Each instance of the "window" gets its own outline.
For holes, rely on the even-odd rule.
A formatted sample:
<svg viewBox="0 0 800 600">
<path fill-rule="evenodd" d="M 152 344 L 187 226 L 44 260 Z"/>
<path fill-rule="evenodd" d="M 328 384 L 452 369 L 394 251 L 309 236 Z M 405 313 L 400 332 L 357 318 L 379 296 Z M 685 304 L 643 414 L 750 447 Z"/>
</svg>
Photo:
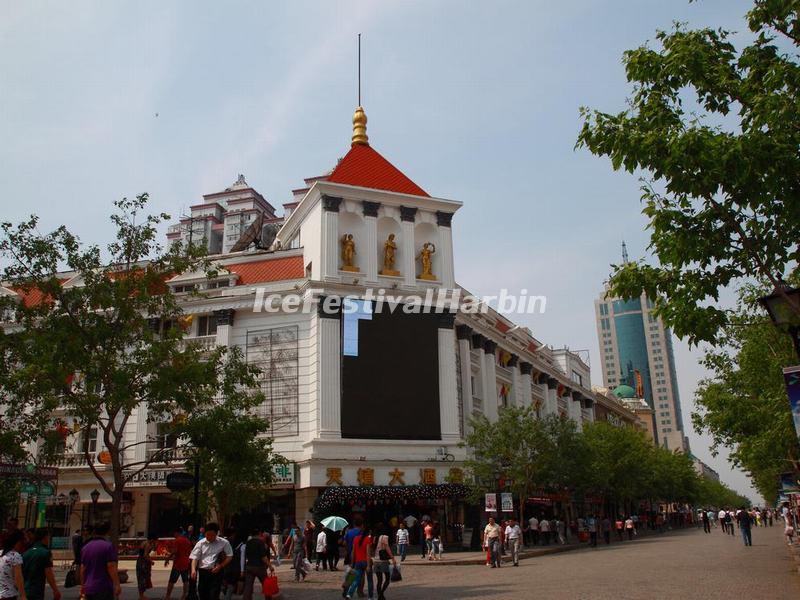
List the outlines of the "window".
<svg viewBox="0 0 800 600">
<path fill-rule="evenodd" d="M 82 433 L 80 448 L 82 452 L 86 452 L 93 453 L 97 451 L 97 435 L 98 431 L 96 427 L 92 427 Z"/>
<path fill-rule="evenodd" d="M 608 309 L 608 305 L 604 303 L 603 303 L 599 305 L 599 310 L 601 315 L 607 315 L 609 314 Z"/>
<path fill-rule="evenodd" d="M 574 370 L 572 371 L 571 380 L 576 383 L 577 383 L 582 386 L 582 375 Z"/>
<path fill-rule="evenodd" d="M 197 336 L 206 336 L 215 335 L 217 330 L 217 325 L 216 316 L 212 315 L 206 316 L 201 316 L 198 321 L 198 327 Z"/>
<path fill-rule="evenodd" d="M 197 285 L 191 284 L 187 285 L 178 285 L 173 288 L 175 293 L 186 293 L 195 291 Z"/>
<path fill-rule="evenodd" d="M 221 288 L 230 287 L 230 280 L 227 279 L 211 282 L 207 285 L 207 289 L 214 289 Z"/>
</svg>

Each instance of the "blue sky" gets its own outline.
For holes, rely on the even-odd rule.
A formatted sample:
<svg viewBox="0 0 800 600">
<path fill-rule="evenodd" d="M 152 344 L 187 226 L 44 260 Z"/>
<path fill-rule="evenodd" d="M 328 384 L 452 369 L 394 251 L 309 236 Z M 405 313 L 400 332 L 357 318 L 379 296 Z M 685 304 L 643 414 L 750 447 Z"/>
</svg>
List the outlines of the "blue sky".
<svg viewBox="0 0 800 600">
<path fill-rule="evenodd" d="M 647 41 L 675 20 L 742 31 L 749 3 L 736 0 L 627 0 L 575 0 L 568 2 L 176 2 L 0 2 L 0 192 L 0 218 L 16 222 L 33 212 L 40 214 L 44 230 L 65 223 L 86 242 L 106 243 L 114 232 L 107 219 L 112 199 L 149 191 L 153 210 L 174 214 L 232 183 L 239 172 L 277 207 L 309 176 L 325 173 L 347 151 L 356 96 L 356 33 L 363 33 L 362 96 L 371 144 L 431 194 L 465 202 L 453 223 L 457 281 L 474 292 L 493 295 L 500 287 L 548 296 L 547 313 L 520 319 L 543 343 L 591 351 L 591 364 L 599 365 L 593 303 L 619 254 L 623 236 L 633 258 L 646 254 L 647 239 L 636 177 L 612 171 L 609 162 L 574 148 L 581 104 L 614 112 L 623 108 L 629 89 L 621 63 L 622 53 Z M 696 352 L 677 342 L 677 365 L 684 410 L 688 420 L 696 381 L 704 375 Z M 692 451 L 720 471 L 725 481 L 752 495 L 746 477 L 707 452 L 708 440 L 691 432 Z"/>
</svg>

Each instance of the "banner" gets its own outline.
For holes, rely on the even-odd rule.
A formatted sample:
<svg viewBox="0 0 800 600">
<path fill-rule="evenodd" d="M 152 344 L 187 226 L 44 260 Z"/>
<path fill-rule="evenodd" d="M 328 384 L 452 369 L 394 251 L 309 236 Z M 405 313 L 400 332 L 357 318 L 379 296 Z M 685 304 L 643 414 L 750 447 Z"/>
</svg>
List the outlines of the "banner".
<svg viewBox="0 0 800 600">
<path fill-rule="evenodd" d="M 485 512 L 497 512 L 497 495 L 494 493 L 485 493 Z"/>
<path fill-rule="evenodd" d="M 501 493 L 501 512 L 513 512 L 513 493 Z"/>
<path fill-rule="evenodd" d="M 800 439 L 800 366 L 794 366 L 783 369 L 785 383 L 794 423 L 796 433 Z"/>
</svg>

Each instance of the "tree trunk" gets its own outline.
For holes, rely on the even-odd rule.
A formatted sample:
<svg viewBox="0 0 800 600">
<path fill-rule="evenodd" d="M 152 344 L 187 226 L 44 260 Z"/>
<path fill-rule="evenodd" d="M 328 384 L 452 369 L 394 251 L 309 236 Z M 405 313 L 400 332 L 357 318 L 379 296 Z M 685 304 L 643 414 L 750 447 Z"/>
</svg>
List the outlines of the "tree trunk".
<svg viewBox="0 0 800 600">
<path fill-rule="evenodd" d="M 109 534 L 113 545 L 117 548 L 120 536 L 121 508 L 123 499 L 124 485 L 124 477 L 121 466 L 118 467 L 114 466 L 114 487 L 112 495 L 112 501 Z"/>
</svg>

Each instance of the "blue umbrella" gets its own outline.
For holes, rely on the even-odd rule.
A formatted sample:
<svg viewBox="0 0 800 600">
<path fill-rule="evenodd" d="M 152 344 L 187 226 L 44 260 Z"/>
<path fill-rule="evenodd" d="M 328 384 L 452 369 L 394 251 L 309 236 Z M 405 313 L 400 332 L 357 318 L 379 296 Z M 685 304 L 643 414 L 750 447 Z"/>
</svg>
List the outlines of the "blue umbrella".
<svg viewBox="0 0 800 600">
<path fill-rule="evenodd" d="M 336 516 L 331 516 L 322 520 L 321 522 L 323 526 L 333 531 L 339 531 L 343 529 L 348 526 L 348 521 L 342 517 Z"/>
</svg>

